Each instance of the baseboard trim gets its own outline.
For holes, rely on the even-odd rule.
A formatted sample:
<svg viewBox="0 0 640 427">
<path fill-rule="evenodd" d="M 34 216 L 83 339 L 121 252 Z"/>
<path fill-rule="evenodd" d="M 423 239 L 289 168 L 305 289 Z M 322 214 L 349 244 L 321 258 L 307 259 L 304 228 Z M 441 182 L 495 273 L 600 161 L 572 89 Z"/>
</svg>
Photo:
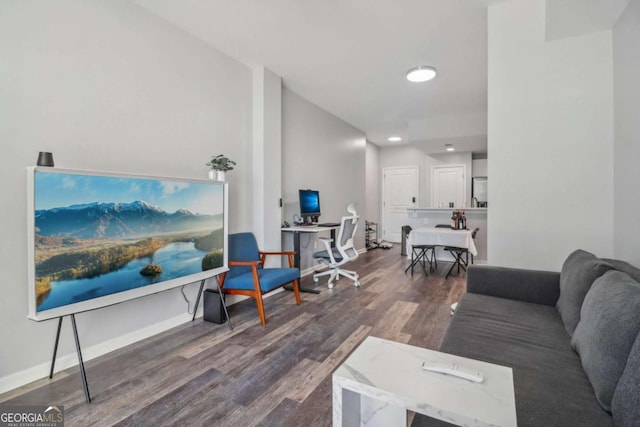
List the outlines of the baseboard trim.
<svg viewBox="0 0 640 427">
<path fill-rule="evenodd" d="M 83 349 L 82 354 L 85 362 L 104 355 L 186 323 L 192 321 L 192 314 L 185 313 L 146 327 L 142 328 Z M 6 393 L 28 384 L 48 377 L 51 362 L 48 361 L 0 378 L 0 394 Z M 63 355 L 59 355 L 56 359 L 54 375 L 64 370 L 78 365 L 76 351 Z M 227 305 L 230 306 L 248 298 L 247 296 L 231 295 L 227 299 Z M 314 273 L 315 268 L 311 267 L 301 272 L 301 278 Z M 263 296 L 264 299 L 285 291 L 281 288 Z M 196 318 L 202 318 L 202 302 L 197 313 Z M 363 253 L 367 249 L 360 249 L 358 254 Z"/>
<path fill-rule="evenodd" d="M 185 313 L 163 321 L 119 336 L 86 348 L 82 348 L 82 354 L 85 362 L 106 354 L 126 346 L 150 337 L 185 323 L 191 321 L 192 315 Z M 4 377 L 0 378 L 0 393 L 4 393 L 25 385 L 48 376 L 51 362 L 48 361 L 9 375 Z M 57 355 L 54 374 L 64 370 L 78 365 L 78 361 L 76 352 L 72 352 L 64 355 Z"/>
</svg>

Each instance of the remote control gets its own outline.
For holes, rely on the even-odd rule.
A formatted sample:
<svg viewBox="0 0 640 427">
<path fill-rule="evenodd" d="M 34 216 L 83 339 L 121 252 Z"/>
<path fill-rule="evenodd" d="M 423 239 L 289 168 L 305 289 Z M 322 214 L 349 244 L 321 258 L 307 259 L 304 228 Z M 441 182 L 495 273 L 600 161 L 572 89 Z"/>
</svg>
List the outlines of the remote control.
<svg viewBox="0 0 640 427">
<path fill-rule="evenodd" d="M 455 363 L 429 362 L 424 362 L 422 366 L 423 370 L 440 373 L 457 377 L 481 384 L 484 380 L 482 373 L 464 368 Z"/>
</svg>

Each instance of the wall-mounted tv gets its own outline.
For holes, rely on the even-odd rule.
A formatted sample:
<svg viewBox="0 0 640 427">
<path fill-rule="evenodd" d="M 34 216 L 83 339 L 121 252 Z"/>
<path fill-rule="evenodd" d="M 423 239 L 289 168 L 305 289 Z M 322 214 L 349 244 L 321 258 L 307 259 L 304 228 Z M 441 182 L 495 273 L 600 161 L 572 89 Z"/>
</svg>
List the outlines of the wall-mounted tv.
<svg viewBox="0 0 640 427">
<path fill-rule="evenodd" d="M 227 270 L 227 185 L 213 181 L 141 176 L 40 167 L 31 167 L 27 169 L 28 183 L 28 260 L 29 318 L 38 321 L 103 307 L 212 277 Z"/>
</svg>

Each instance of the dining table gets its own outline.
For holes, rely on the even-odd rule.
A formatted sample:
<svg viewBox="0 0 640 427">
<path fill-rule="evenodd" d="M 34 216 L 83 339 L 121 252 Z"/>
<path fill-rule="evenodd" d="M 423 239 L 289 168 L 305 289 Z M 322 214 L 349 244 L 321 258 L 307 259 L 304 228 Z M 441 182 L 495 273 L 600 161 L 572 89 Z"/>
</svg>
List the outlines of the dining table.
<svg viewBox="0 0 640 427">
<path fill-rule="evenodd" d="M 473 256 L 478 255 L 473 236 L 473 230 L 465 229 L 456 229 L 441 227 L 426 226 L 412 229 L 407 239 L 406 244 L 407 254 L 412 254 L 412 246 L 429 245 L 427 246 L 458 248 L 463 249 Z M 467 261 L 453 253 L 452 254 L 454 264 L 449 271 L 448 276 L 456 265 L 460 266 L 466 270 Z"/>
</svg>

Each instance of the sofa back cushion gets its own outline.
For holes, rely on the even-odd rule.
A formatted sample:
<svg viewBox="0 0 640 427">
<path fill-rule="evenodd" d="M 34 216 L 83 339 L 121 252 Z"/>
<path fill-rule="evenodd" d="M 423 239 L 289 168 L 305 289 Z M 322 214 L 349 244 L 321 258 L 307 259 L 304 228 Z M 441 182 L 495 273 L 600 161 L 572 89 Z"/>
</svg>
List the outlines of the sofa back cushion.
<svg viewBox="0 0 640 427">
<path fill-rule="evenodd" d="M 575 330 L 571 343 L 580 356 L 582 365 L 593 387 L 598 401 L 605 410 L 610 411 L 614 392 L 627 363 L 628 356 L 640 331 L 640 284 L 632 279 L 627 274 L 614 270 L 606 273 L 595 281 L 585 297 L 581 312 L 581 318 Z"/>
<path fill-rule="evenodd" d="M 640 283 L 640 269 L 635 267 L 627 262 L 615 259 L 602 259 L 611 265 L 612 267 L 629 275 L 631 278 Z"/>
<path fill-rule="evenodd" d="M 566 330 L 572 336 L 580 318 L 580 311 L 585 297 L 595 280 L 613 267 L 608 263 L 583 250 L 576 250 L 567 258 L 563 264 L 560 276 L 560 294 L 556 307 L 561 317 Z"/>
<path fill-rule="evenodd" d="M 612 403 L 612 413 L 615 424 L 622 427 L 630 427 L 638 425 L 640 418 L 640 334 L 639 334 L 629 355 L 625 369 L 621 376 L 613 396 Z"/>
</svg>

